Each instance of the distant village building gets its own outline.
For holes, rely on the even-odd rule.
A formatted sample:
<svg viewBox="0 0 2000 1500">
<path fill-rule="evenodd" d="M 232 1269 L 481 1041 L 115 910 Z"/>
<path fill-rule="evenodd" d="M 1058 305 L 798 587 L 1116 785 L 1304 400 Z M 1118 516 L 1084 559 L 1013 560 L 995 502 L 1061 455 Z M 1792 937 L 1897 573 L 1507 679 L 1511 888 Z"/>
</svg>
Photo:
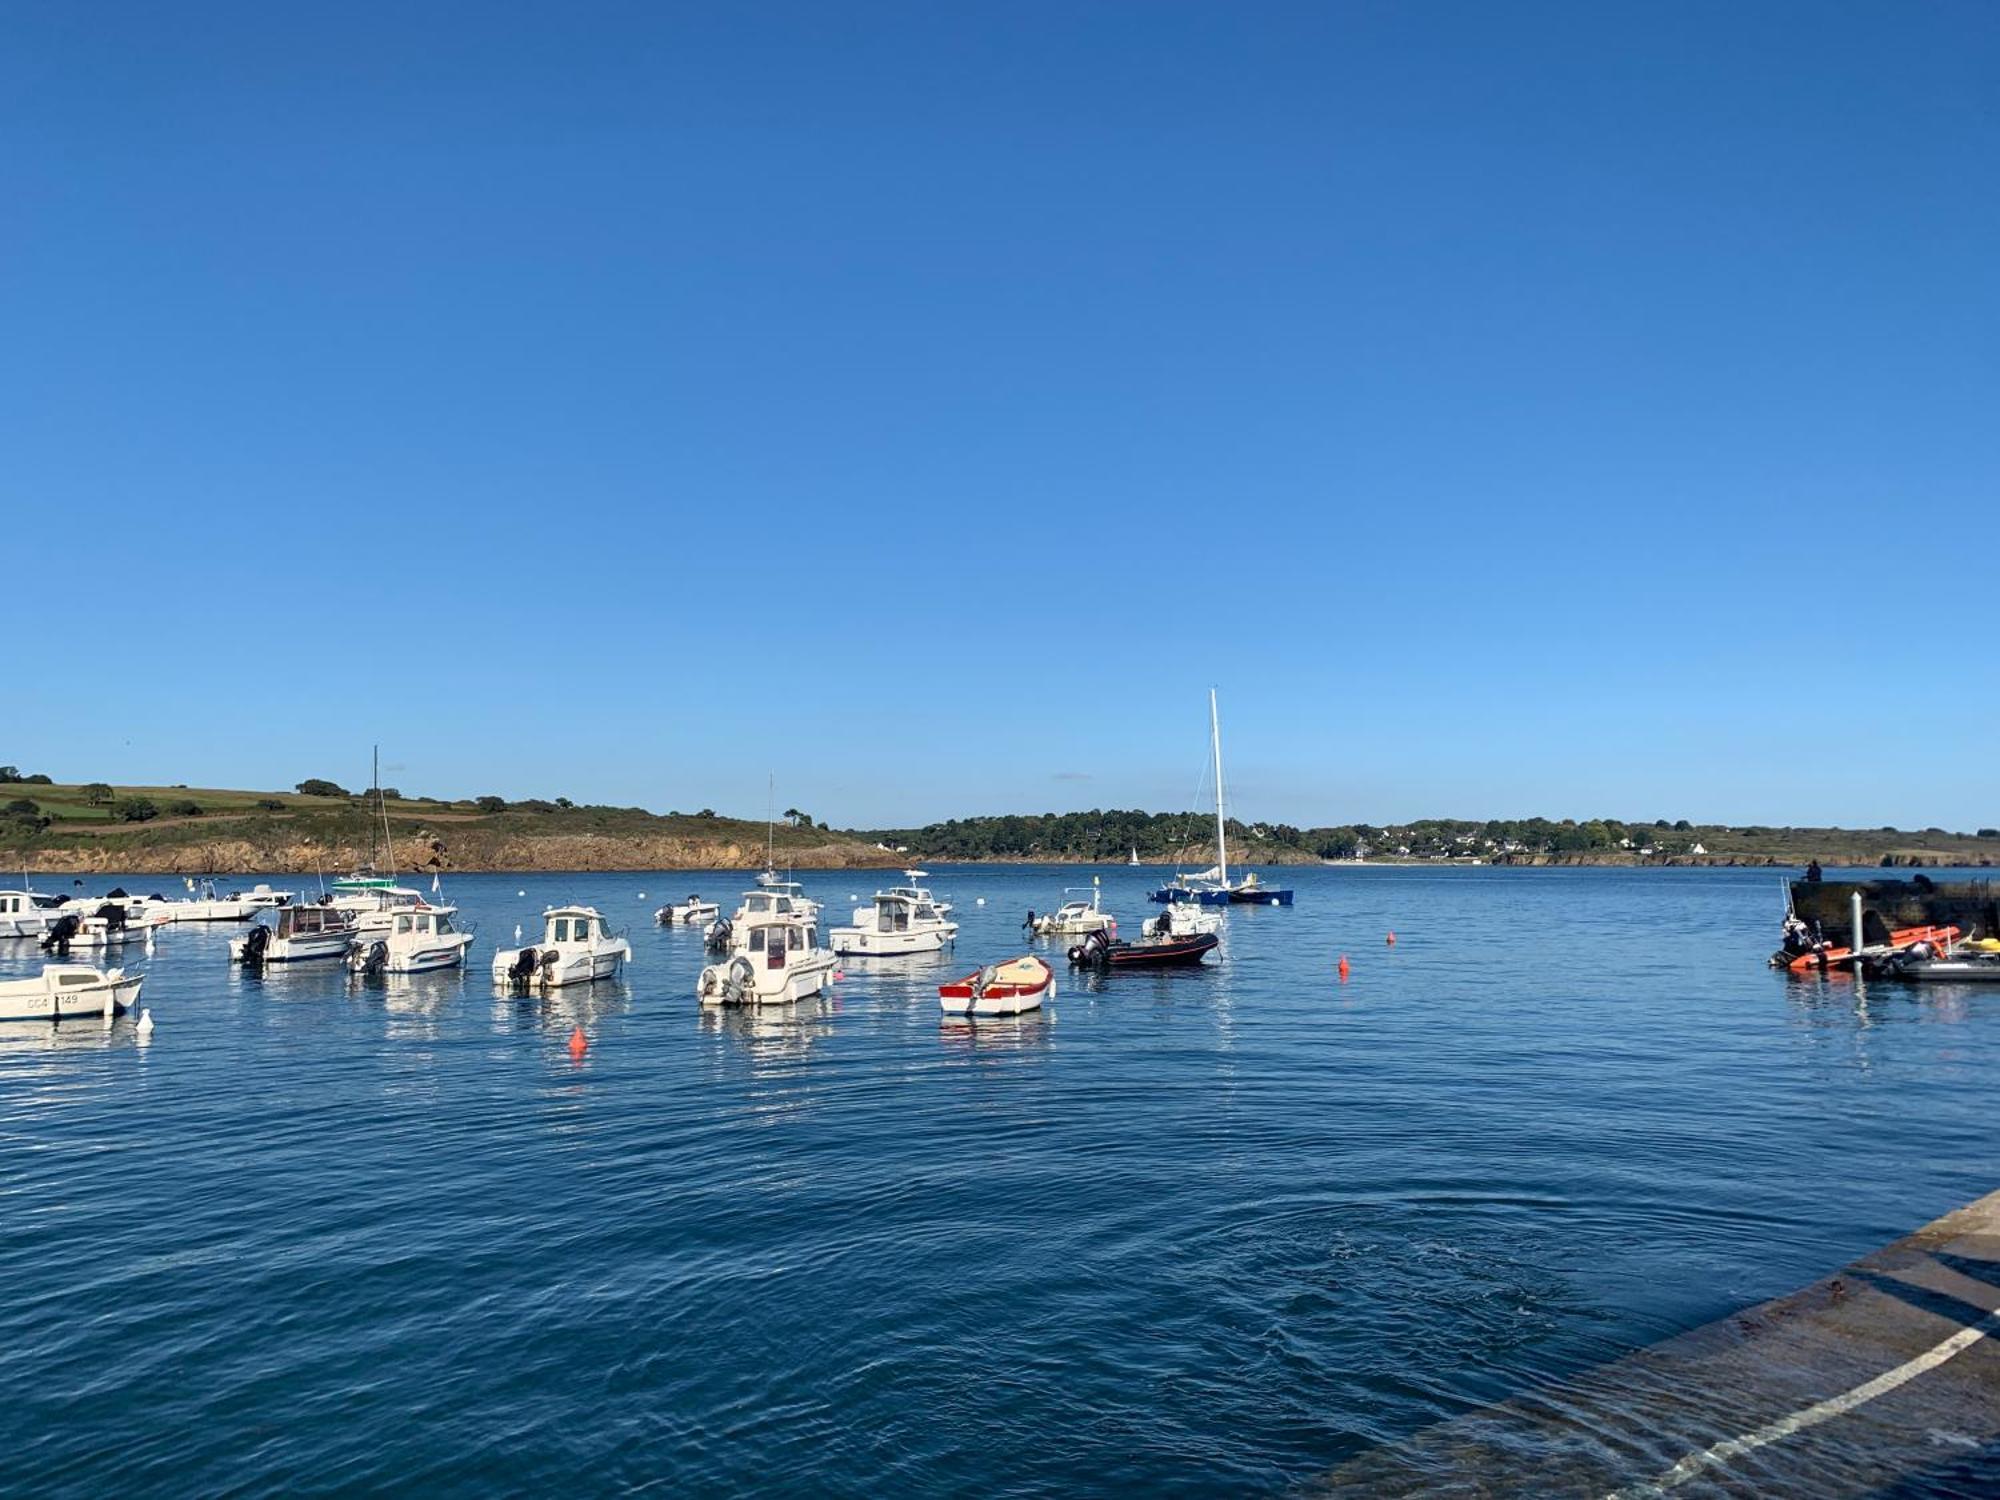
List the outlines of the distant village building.
<svg viewBox="0 0 2000 1500">
<path fill-rule="evenodd" d="M 1690 855 L 1706 855 L 1708 852 L 1703 844 L 1697 842 L 1692 847 L 1690 851 Z"/>
</svg>

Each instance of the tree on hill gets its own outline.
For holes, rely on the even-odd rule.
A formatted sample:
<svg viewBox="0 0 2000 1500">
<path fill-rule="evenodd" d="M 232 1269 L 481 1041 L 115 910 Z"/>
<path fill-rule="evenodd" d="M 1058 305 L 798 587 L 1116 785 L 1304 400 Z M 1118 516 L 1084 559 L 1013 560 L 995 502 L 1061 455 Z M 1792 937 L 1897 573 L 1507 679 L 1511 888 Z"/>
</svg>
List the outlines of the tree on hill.
<svg viewBox="0 0 2000 1500">
<path fill-rule="evenodd" d="M 158 808 L 151 800 L 142 797 L 128 799 L 120 803 L 117 808 L 118 815 L 123 821 L 136 822 L 149 821 L 158 815 Z"/>
<path fill-rule="evenodd" d="M 0 784 L 18 783 L 24 780 L 22 773 L 14 765 L 0 766 Z"/>
<path fill-rule="evenodd" d="M 203 815 L 204 809 L 199 803 L 190 799 L 181 799 L 169 803 L 166 810 L 170 816 L 181 817 L 198 817 Z"/>
<path fill-rule="evenodd" d="M 299 795 L 346 798 L 351 794 L 334 781 L 318 778 L 310 778 L 295 785 L 295 789 Z"/>
<path fill-rule="evenodd" d="M 477 809 L 486 813 L 498 813 L 506 810 L 507 804 L 504 798 L 494 795 L 484 795 L 475 799 L 474 804 Z"/>
<path fill-rule="evenodd" d="M 93 806 L 107 805 L 114 800 L 114 790 L 110 785 L 100 782 L 94 782 L 85 785 L 80 789 L 87 803 Z"/>
<path fill-rule="evenodd" d="M 39 806 L 33 800 L 25 798 L 15 798 L 10 801 L 0 810 L 10 815 L 24 815 L 32 817 L 39 813 Z"/>
</svg>

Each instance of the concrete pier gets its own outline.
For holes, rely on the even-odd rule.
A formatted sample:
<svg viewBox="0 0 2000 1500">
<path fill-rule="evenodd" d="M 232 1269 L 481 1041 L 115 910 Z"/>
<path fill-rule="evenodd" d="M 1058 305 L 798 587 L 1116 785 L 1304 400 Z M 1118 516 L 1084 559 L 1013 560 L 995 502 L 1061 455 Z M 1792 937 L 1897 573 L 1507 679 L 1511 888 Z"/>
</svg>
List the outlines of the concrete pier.
<svg viewBox="0 0 2000 1500">
<path fill-rule="evenodd" d="M 1814 1497 L 1992 1493 L 2000 1468 L 2000 1191 L 1954 1212 L 1800 1292 L 1757 1306 L 1555 1386 L 1437 1426 L 1344 1464 L 1314 1489 L 1339 1495 L 1488 1497 L 1507 1496 L 1704 1496 Z"/>
</svg>

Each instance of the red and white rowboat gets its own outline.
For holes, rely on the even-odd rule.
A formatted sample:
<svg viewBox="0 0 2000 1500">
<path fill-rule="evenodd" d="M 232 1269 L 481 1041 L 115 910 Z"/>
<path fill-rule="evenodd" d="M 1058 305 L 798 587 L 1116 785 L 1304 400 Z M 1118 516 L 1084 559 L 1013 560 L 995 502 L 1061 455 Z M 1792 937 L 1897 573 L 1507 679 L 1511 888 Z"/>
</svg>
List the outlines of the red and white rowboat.
<svg viewBox="0 0 2000 1500">
<path fill-rule="evenodd" d="M 986 966 L 965 978 L 939 986 L 940 1006 L 947 1015 L 1008 1016 L 1038 1009 L 1052 989 L 1055 971 L 1039 957 L 1027 955 L 1003 963 Z"/>
</svg>

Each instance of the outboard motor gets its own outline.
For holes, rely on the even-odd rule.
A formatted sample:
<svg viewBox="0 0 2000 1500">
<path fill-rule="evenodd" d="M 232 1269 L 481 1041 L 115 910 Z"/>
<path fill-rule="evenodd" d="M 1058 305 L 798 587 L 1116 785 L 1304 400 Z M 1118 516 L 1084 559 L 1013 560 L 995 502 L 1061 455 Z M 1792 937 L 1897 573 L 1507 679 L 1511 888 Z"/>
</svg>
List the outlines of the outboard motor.
<svg viewBox="0 0 2000 1500">
<path fill-rule="evenodd" d="M 362 972 L 368 977 L 380 977 L 385 973 L 389 955 L 386 942 L 378 939 L 369 946 L 363 961 Z"/>
<path fill-rule="evenodd" d="M 108 931 L 115 932 L 125 930 L 128 924 L 127 917 L 127 910 L 123 905 L 107 904 L 99 908 L 97 915 L 104 919 Z"/>
<path fill-rule="evenodd" d="M 728 951 L 733 934 L 733 926 L 727 918 L 718 918 L 708 929 L 705 940 L 706 946 L 710 952 L 724 953 Z"/>
<path fill-rule="evenodd" d="M 547 983 L 553 979 L 560 960 L 560 954 L 556 948 L 547 948 L 540 955 L 541 981 Z"/>
<path fill-rule="evenodd" d="M 44 952 L 51 952 L 60 957 L 68 957 L 71 940 L 81 928 L 81 918 L 75 913 L 65 913 L 50 926 L 41 939 L 40 946 Z"/>
<path fill-rule="evenodd" d="M 1104 966 L 1109 962 L 1109 944 L 1101 929 L 1089 934 L 1079 943 L 1070 948 L 1068 956 L 1071 963 L 1078 966 L 1095 965 Z"/>
<path fill-rule="evenodd" d="M 271 928 L 262 924 L 258 924 L 251 927 L 244 937 L 241 963 L 246 967 L 257 968 L 263 965 L 272 934 Z"/>
<path fill-rule="evenodd" d="M 508 971 L 508 979 L 513 982 L 524 984 L 533 976 L 538 960 L 537 950 L 531 947 L 522 948 Z"/>
</svg>

